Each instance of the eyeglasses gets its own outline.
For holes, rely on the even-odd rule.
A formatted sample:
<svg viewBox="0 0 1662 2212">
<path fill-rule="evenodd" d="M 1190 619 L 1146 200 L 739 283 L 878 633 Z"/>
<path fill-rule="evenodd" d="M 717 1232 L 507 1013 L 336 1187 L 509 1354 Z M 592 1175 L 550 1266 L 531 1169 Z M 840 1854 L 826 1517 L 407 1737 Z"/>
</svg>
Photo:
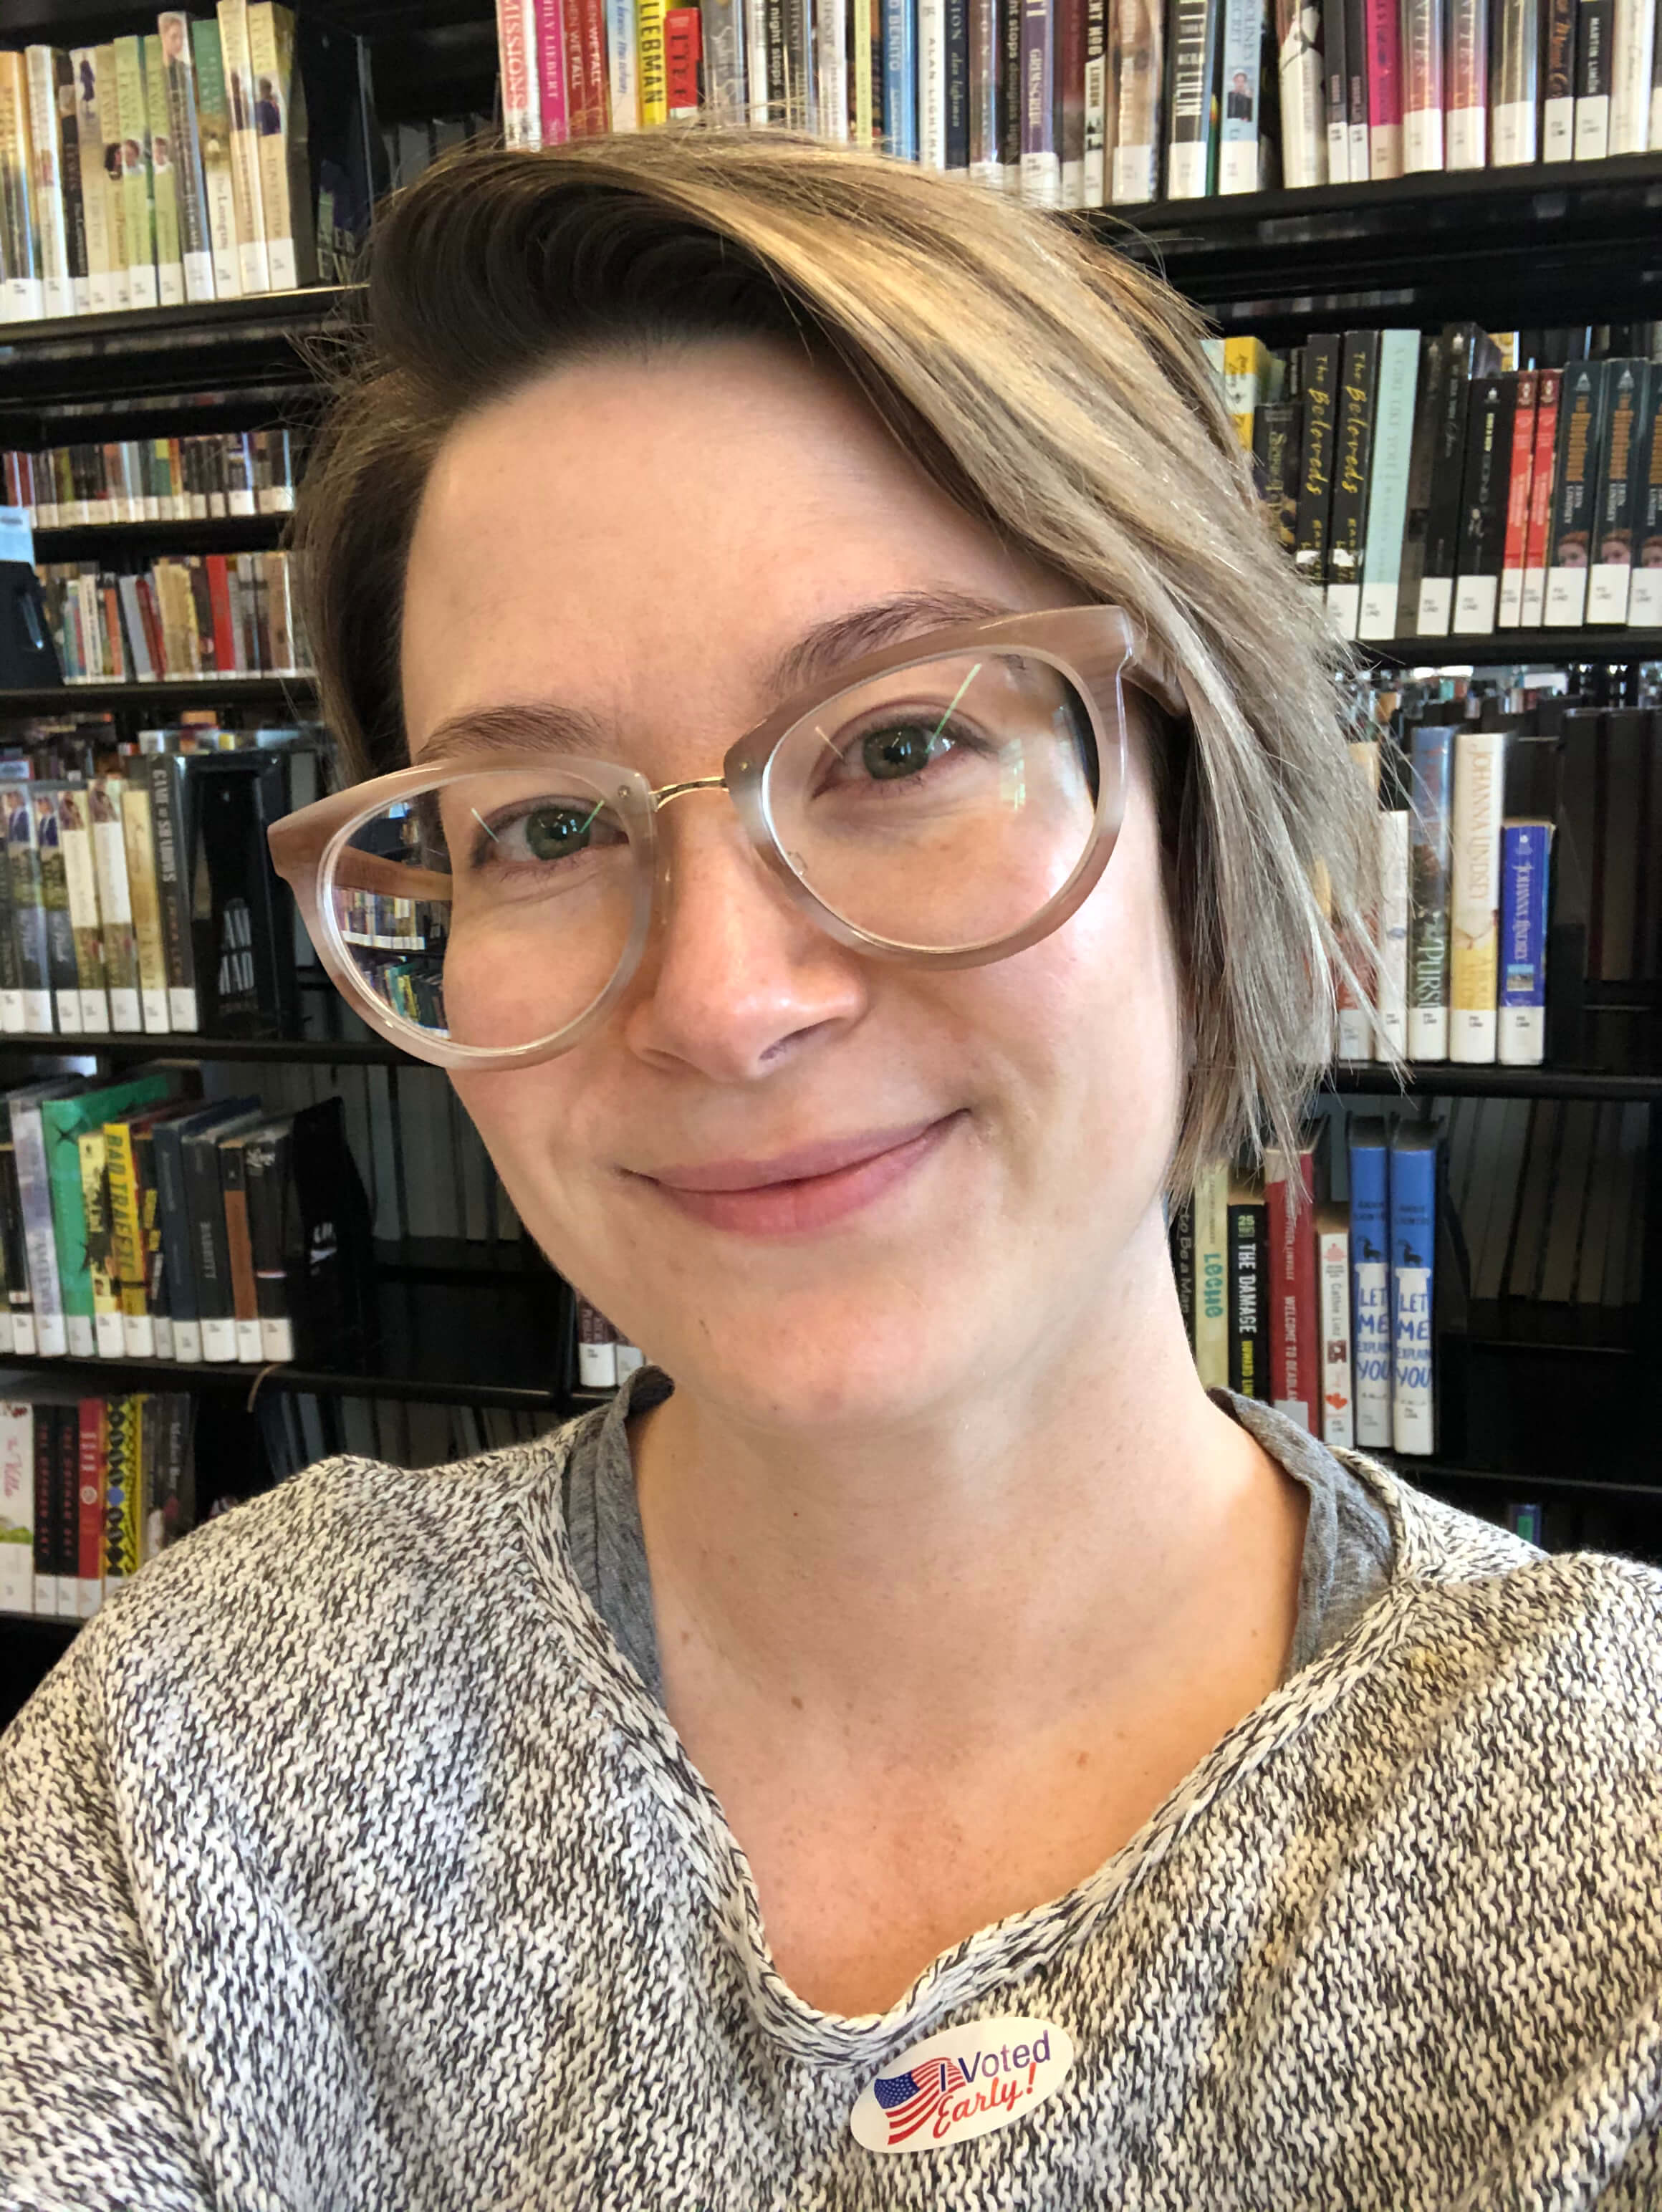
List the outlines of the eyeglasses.
<svg viewBox="0 0 1662 2212">
<path fill-rule="evenodd" d="M 541 745 L 502 746 L 373 779 L 309 805 L 272 826 L 269 842 L 323 963 L 356 1012 L 381 1035 L 433 1065 L 482 1068 L 535 1063 L 569 1048 L 598 1024 L 630 984 L 648 941 L 659 881 L 655 816 L 669 802 L 697 791 L 727 790 L 756 856 L 787 898 L 836 941 L 870 957 L 944 969 L 999 961 L 1044 939 L 1077 910 L 1106 867 L 1122 820 L 1128 764 L 1122 684 L 1131 683 L 1176 718 L 1187 712 L 1175 673 L 1119 608 L 1095 605 L 1022 615 L 917 637 L 851 663 L 832 691 L 798 696 L 736 742 L 717 775 L 654 788 L 636 769 Z"/>
</svg>

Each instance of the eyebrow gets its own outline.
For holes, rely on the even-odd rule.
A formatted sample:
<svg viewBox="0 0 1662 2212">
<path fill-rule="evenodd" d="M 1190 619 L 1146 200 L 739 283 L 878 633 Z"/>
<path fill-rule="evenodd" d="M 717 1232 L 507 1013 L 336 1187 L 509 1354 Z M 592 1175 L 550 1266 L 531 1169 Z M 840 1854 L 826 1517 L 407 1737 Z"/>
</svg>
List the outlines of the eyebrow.
<svg viewBox="0 0 1662 2212">
<path fill-rule="evenodd" d="M 996 619 L 1020 611 L 1006 600 L 949 588 L 904 591 L 840 613 L 814 626 L 771 662 L 762 680 L 764 692 L 774 704 L 892 643 L 939 629 Z M 603 757 L 617 739 L 604 723 L 588 711 L 555 702 L 527 701 L 467 710 L 439 723 L 423 742 L 418 757 L 421 763 L 439 763 L 476 750 Z"/>
</svg>

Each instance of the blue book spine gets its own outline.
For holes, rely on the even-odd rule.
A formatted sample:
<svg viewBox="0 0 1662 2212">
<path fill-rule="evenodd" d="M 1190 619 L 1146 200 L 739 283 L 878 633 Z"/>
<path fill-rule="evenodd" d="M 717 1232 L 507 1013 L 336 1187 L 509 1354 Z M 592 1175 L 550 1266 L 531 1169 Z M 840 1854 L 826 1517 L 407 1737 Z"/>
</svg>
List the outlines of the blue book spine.
<svg viewBox="0 0 1662 2212">
<path fill-rule="evenodd" d="M 1390 1209 L 1393 1352 L 1392 1418 L 1394 1450 L 1400 1454 L 1431 1455 L 1434 1449 L 1433 1297 L 1437 1175 L 1436 1132 L 1427 1125 L 1415 1123 L 1397 1128 L 1390 1152 Z"/>
<path fill-rule="evenodd" d="M 915 161 L 917 157 L 916 94 L 916 0 L 883 0 L 883 108 L 885 150 L 893 157 Z"/>
<path fill-rule="evenodd" d="M 1399 584 L 1407 511 L 1408 483 L 1419 368 L 1420 340 L 1417 331 L 1391 329 L 1380 334 L 1373 465 L 1357 635 L 1364 639 L 1391 639 L 1397 635 Z"/>
<path fill-rule="evenodd" d="M 1354 1384 L 1355 1442 L 1360 1449 L 1390 1449 L 1392 1443 L 1392 1317 L 1390 1277 L 1387 1164 L 1384 1124 L 1352 1121 L 1348 1150 Z"/>
<path fill-rule="evenodd" d="M 1513 1065 L 1538 1065 L 1544 1058 L 1545 944 L 1551 825 L 1540 820 L 1503 823 L 1498 1053 L 1501 1062 Z"/>
</svg>

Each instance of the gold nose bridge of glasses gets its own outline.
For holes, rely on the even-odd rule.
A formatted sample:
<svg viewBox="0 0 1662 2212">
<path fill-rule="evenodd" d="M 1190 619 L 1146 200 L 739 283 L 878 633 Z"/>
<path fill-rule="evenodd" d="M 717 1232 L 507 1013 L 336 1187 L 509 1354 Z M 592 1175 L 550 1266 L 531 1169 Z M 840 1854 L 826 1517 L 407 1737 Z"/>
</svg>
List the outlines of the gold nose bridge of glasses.
<svg viewBox="0 0 1662 2212">
<path fill-rule="evenodd" d="M 651 793 L 654 810 L 661 808 L 671 799 L 690 792 L 703 789 L 728 789 L 726 776 L 715 776 L 709 778 L 694 780 L 669 784 Z"/>
</svg>

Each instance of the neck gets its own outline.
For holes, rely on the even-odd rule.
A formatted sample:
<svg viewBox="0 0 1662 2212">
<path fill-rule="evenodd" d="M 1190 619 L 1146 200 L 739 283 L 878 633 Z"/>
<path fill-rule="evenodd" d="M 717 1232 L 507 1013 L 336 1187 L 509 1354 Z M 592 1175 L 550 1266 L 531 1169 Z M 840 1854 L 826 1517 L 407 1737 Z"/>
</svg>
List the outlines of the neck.
<svg viewBox="0 0 1662 2212">
<path fill-rule="evenodd" d="M 1129 1249 L 1108 1293 L 1094 1288 L 1072 1327 L 1054 1325 L 945 1402 L 917 1409 L 902 1424 L 827 1434 L 764 1427 L 684 1389 L 632 1425 L 638 1485 L 658 1619 L 697 1644 L 741 1694 L 853 1715 L 869 1706 L 874 1674 L 891 1681 L 998 1680 L 1014 1700 L 1041 1674 L 1050 1702 L 1102 1697 L 1105 1669 L 1131 1678 L 1203 1608 L 1223 1562 L 1237 1566 L 1286 1500 L 1287 1478 L 1200 1387 L 1187 1344 L 1157 1210 Z M 966 1726 L 985 1723 L 987 1699 L 955 1700 Z"/>
</svg>

